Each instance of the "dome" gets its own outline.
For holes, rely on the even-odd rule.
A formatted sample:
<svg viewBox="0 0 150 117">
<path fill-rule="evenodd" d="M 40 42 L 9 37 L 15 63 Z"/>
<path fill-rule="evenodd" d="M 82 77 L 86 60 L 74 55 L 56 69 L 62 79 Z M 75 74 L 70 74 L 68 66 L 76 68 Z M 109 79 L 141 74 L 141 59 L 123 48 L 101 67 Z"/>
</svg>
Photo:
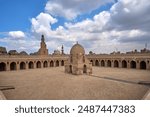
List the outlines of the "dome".
<svg viewBox="0 0 150 117">
<path fill-rule="evenodd" d="M 85 54 L 85 50 L 84 49 L 81 45 L 77 43 L 78 44 L 73 45 L 73 46 L 70 51 L 70 54 Z"/>
</svg>

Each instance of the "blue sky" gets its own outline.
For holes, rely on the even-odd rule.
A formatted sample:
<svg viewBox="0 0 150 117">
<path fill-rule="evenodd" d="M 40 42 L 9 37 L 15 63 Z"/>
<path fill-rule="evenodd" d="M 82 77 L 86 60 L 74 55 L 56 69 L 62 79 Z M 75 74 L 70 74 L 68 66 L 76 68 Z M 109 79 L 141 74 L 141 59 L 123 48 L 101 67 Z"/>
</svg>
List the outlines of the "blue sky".
<svg viewBox="0 0 150 117">
<path fill-rule="evenodd" d="M 29 31 L 31 27 L 31 24 L 30 19 L 37 16 L 39 13 L 44 11 L 44 8 L 48 0 L 0 0 L 0 13 L 2 17 L 0 19 L 0 32 L 6 32 L 10 31 L 15 30 Z M 101 6 L 98 8 L 94 10 L 89 13 L 85 13 L 80 15 L 76 18 L 71 21 L 74 22 L 78 22 L 83 20 L 87 18 L 91 18 L 96 14 L 97 14 L 102 11 L 107 10 L 109 10 L 112 5 L 112 3 L 108 3 L 108 4 Z M 56 29 L 59 25 L 63 25 L 64 22 L 67 22 L 67 19 L 58 16 L 58 21 L 57 23 L 53 25 L 52 29 Z"/>
<path fill-rule="evenodd" d="M 5 46 L 8 50 L 15 49 L 20 52 L 21 51 L 27 51 L 28 53 L 38 51 L 39 47 L 41 33 L 45 35 L 47 46 L 51 54 L 55 49 L 60 49 L 61 45 L 65 45 L 64 46 L 66 53 L 68 53 L 72 45 L 77 41 L 83 45 L 86 49 L 86 52 L 92 51 L 96 53 L 109 53 L 113 51 L 118 50 L 124 52 L 136 49 L 141 50 L 147 42 L 149 48 L 150 37 L 149 33 L 150 21 L 150 16 L 148 11 L 150 10 L 150 5 L 148 0 L 118 0 L 120 1 L 114 0 L 84 0 L 80 1 L 74 0 L 0 0 L 0 46 Z M 142 16 L 145 19 L 141 19 Z"/>
<path fill-rule="evenodd" d="M 1 16 L 0 21 L 0 32 L 5 32 L 9 31 L 16 30 L 28 31 L 30 28 L 31 24 L 29 20 L 30 18 L 35 17 L 41 12 L 44 11 L 45 3 L 46 5 L 47 0 L 0 0 L 0 12 Z"/>
</svg>

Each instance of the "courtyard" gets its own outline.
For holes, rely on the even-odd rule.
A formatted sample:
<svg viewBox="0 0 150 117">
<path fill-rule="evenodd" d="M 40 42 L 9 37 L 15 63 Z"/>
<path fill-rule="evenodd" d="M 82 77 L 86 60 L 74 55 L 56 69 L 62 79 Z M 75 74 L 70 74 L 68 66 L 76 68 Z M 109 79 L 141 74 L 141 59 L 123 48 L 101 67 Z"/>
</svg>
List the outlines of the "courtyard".
<svg viewBox="0 0 150 117">
<path fill-rule="evenodd" d="M 22 100 L 27 100 L 31 99 L 38 100 L 52 100 L 56 99 L 60 100 L 62 99 L 66 100 L 66 99 L 70 100 L 79 99 L 86 99 L 90 100 L 97 99 L 95 100 L 104 99 L 119 99 L 123 100 L 142 99 L 143 97 L 149 89 L 149 86 L 143 85 L 138 84 L 139 81 L 150 81 L 150 74 L 149 70 L 126 69 L 124 68 L 118 69 L 120 68 L 93 67 L 93 74 L 91 75 L 75 75 L 69 74 L 64 72 L 64 67 L 54 67 L 52 68 L 35 69 L 29 70 L 10 71 L 4 72 L 0 72 L 0 86 L 13 86 L 16 88 L 14 89 L 8 90 L 4 90 L 3 92 L 6 98 L 10 100 L 17 100 L 15 99 Z"/>
</svg>

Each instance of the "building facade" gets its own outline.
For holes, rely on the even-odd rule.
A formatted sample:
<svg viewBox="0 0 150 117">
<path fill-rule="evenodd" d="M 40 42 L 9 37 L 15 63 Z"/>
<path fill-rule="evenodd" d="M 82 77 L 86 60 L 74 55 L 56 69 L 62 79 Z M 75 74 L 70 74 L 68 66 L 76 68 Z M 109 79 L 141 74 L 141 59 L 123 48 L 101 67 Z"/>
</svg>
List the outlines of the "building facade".
<svg viewBox="0 0 150 117">
<path fill-rule="evenodd" d="M 91 54 L 85 55 L 85 53 L 84 49 L 81 45 L 77 44 L 77 46 L 73 47 L 72 48 L 69 55 L 64 54 L 63 47 L 62 48 L 62 52 L 59 53 L 61 54 L 56 54 L 48 55 L 48 49 L 47 49 L 44 37 L 43 35 L 41 38 L 41 46 L 37 54 L 33 55 L 19 54 L 7 54 L 5 49 L 5 52 L 0 54 L 0 71 L 9 71 L 18 70 L 33 69 L 40 68 L 55 67 L 64 66 L 66 63 L 66 65 L 72 65 L 72 67 L 71 66 L 70 67 L 73 73 L 74 73 L 74 69 L 81 69 L 79 70 L 75 70 L 79 72 L 74 74 L 87 72 L 87 73 L 91 73 L 91 68 L 89 62 L 89 60 L 92 66 L 103 67 L 121 68 L 132 69 L 139 69 L 150 70 L 150 53 L 149 51 L 145 51 L 145 49 L 140 52 L 131 52 L 124 54 L 119 53 L 105 54 Z M 66 66 L 66 71 L 69 72 L 69 66 L 68 67 L 68 69 Z M 78 67 L 73 67 L 73 66 L 77 65 L 78 63 Z"/>
</svg>

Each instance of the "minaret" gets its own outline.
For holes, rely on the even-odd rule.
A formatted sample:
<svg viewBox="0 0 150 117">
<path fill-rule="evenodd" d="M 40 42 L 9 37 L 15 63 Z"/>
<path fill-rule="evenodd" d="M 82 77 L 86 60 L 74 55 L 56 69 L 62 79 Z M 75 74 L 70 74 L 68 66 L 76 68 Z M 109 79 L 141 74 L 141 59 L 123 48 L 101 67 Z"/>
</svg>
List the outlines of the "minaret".
<svg viewBox="0 0 150 117">
<path fill-rule="evenodd" d="M 64 54 L 64 48 L 62 44 L 61 53 L 62 54 Z"/>
<path fill-rule="evenodd" d="M 41 38 L 40 48 L 38 52 L 39 55 L 48 55 L 48 50 L 46 46 L 44 35 L 42 35 Z"/>
</svg>

